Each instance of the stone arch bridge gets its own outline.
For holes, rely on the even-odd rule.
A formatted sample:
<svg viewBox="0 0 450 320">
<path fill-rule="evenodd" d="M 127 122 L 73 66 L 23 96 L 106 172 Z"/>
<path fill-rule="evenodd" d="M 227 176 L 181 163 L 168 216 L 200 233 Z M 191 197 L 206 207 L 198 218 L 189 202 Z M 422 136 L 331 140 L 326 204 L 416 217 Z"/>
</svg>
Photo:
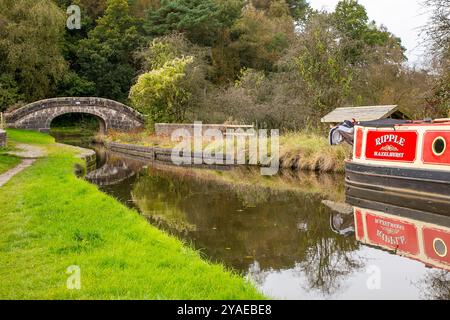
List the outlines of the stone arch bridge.
<svg viewBox="0 0 450 320">
<path fill-rule="evenodd" d="M 34 130 L 44 132 L 49 132 L 52 121 L 59 116 L 70 113 L 74 113 L 89 114 L 95 116 L 99 119 L 100 127 L 101 131 L 106 132 L 110 129 L 123 131 L 127 131 L 144 126 L 144 117 L 139 113 L 133 109 L 123 104 L 109 99 L 89 97 L 65 97 L 63 98 L 55 98 L 38 101 L 24 106 L 18 109 L 5 114 L 5 121 L 8 127 L 22 129 Z"/>
</svg>

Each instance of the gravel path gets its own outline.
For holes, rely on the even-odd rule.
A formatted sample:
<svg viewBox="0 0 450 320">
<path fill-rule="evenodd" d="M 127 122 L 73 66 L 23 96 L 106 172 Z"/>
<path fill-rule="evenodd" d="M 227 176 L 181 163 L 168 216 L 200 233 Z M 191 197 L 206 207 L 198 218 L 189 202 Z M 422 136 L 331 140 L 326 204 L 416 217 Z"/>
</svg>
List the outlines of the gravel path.
<svg viewBox="0 0 450 320">
<path fill-rule="evenodd" d="M 43 157 L 46 155 L 46 151 L 42 148 L 25 144 L 18 144 L 14 146 L 19 150 L 15 150 L 8 153 L 11 155 L 14 155 L 21 158 L 30 159 L 35 159 Z"/>
</svg>

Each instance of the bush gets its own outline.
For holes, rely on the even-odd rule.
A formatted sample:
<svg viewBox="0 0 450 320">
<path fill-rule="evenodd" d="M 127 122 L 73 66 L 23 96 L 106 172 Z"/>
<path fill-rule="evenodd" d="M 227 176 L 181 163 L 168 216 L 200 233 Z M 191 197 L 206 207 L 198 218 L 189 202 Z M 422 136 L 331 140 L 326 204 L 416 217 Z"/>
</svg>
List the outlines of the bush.
<svg viewBox="0 0 450 320">
<path fill-rule="evenodd" d="M 160 122 L 164 122 L 183 121 L 186 111 L 186 104 L 190 97 L 190 93 L 186 90 L 179 86 L 180 80 L 185 77 L 186 67 L 193 62 L 193 57 L 185 57 L 183 58 L 176 58 L 165 63 L 162 68 L 156 69 L 139 76 L 137 83 L 130 89 L 130 99 L 134 107 L 139 111 L 148 117 L 149 124 Z"/>
</svg>

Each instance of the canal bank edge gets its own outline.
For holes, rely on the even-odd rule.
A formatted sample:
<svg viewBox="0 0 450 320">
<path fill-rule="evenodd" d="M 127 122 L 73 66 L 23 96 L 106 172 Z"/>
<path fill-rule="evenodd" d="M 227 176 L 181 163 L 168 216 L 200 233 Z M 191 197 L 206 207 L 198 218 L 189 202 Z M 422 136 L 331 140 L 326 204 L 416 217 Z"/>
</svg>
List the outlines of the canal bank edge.
<svg viewBox="0 0 450 320">
<path fill-rule="evenodd" d="M 75 164 L 75 172 L 80 176 L 81 176 L 86 173 L 88 173 L 96 169 L 96 163 L 97 159 L 96 152 L 93 150 L 80 147 L 77 147 L 65 144 L 59 143 L 56 144 L 61 146 L 73 148 L 75 151 L 76 149 L 78 153 L 77 157 L 85 162 L 85 167 L 81 168 L 80 169 L 79 165 Z"/>
<path fill-rule="evenodd" d="M 158 162 L 173 165 L 172 155 L 173 149 L 171 148 L 148 147 L 131 144 L 125 144 L 113 142 L 105 142 L 104 144 L 106 148 L 112 151 L 134 157 L 137 159 L 147 162 Z M 215 158 L 205 158 L 203 153 L 192 152 L 191 157 L 192 163 L 197 163 L 196 159 L 202 165 L 194 165 L 184 164 L 181 166 L 195 166 L 206 167 L 210 169 L 221 169 L 223 170 L 240 165 L 232 164 L 234 165 L 226 164 L 230 157 L 229 155 L 224 154 L 222 158 L 222 164 L 209 165 L 205 163 L 214 163 L 218 160 Z M 259 164 L 255 166 L 261 167 L 261 165 Z M 245 164 L 247 167 L 249 164 Z"/>
<path fill-rule="evenodd" d="M 345 161 L 351 154 L 351 148 L 343 145 L 337 147 L 329 145 L 328 140 L 318 135 L 300 132 L 293 134 L 288 133 L 280 136 L 279 163 L 280 169 L 289 169 L 295 171 L 311 171 L 325 173 L 343 173 Z M 162 147 L 159 146 L 160 143 L 166 144 L 169 142 L 159 139 L 153 141 L 150 134 L 147 142 L 142 135 L 132 136 L 125 133 L 115 133 L 114 135 L 108 136 L 98 136 L 95 141 L 106 146 L 109 150 L 126 155 L 133 155 L 145 161 L 156 161 L 169 163 L 173 165 L 171 155 L 173 146 L 169 145 Z M 201 152 L 197 154 L 193 154 L 193 159 L 205 160 Z M 216 164 L 217 169 L 232 168 L 233 166 Z M 208 161 L 197 161 L 203 163 L 215 163 L 214 159 L 205 159 Z M 265 167 L 265 165 L 258 164 L 252 166 L 259 167 Z M 271 167 L 276 163 L 271 159 L 272 163 L 268 163 Z M 225 164 L 227 156 L 224 153 L 223 158 Z M 188 164 L 183 166 L 188 167 L 193 166 Z M 235 163 L 234 166 L 243 166 Z"/>
<path fill-rule="evenodd" d="M 227 270 L 221 264 L 213 264 L 203 260 L 197 252 L 186 246 L 182 242 L 151 225 L 134 210 L 127 208 L 111 197 L 99 191 L 97 187 L 75 177 L 73 167 L 79 160 L 79 149 L 48 142 L 49 138 L 39 134 L 12 130 L 10 136 L 14 143 L 36 141 L 48 150 L 46 158 L 38 159 L 34 165 L 16 176 L 0 190 L 0 202 L 2 221 L 0 228 L 3 247 L 9 250 L 0 250 L 0 263 L 4 271 L 0 276 L 0 299 L 261 299 L 265 298 L 247 280 Z M 71 276 L 70 270 L 80 270 L 80 288 L 69 288 Z M 32 267 L 28 261 L 34 261 Z"/>
</svg>

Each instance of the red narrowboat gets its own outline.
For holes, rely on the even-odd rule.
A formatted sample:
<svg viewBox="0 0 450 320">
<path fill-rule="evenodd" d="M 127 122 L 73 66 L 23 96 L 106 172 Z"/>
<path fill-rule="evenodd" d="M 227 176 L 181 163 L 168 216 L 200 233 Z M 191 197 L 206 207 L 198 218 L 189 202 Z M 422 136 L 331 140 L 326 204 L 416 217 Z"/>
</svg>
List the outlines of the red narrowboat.
<svg viewBox="0 0 450 320">
<path fill-rule="evenodd" d="M 431 121 L 397 121 L 393 120 L 363 123 L 356 124 L 354 128 L 353 155 L 352 159 L 346 162 L 346 182 L 352 196 L 368 198 L 365 194 L 369 193 L 372 200 L 383 202 L 386 199 L 396 199 L 394 205 L 403 206 L 407 204 L 409 208 L 450 215 L 450 118 Z"/>
</svg>

